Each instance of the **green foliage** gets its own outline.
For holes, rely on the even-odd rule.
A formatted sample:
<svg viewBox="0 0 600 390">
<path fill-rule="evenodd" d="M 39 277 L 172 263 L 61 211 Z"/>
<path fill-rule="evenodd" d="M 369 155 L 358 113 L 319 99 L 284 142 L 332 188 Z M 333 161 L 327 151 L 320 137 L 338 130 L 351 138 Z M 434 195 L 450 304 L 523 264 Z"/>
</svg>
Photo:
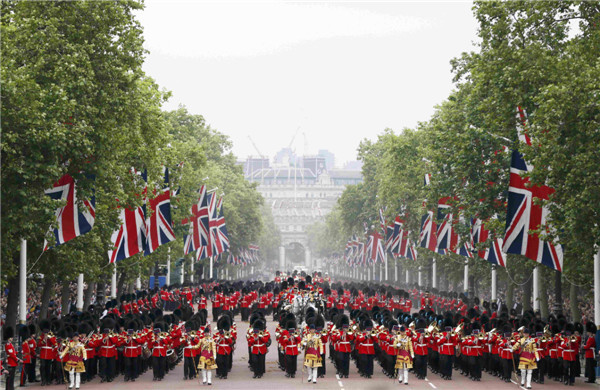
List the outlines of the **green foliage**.
<svg viewBox="0 0 600 390">
<path fill-rule="evenodd" d="M 556 191 L 546 204 L 550 209 L 549 226 L 540 226 L 538 230 L 546 240 L 554 240 L 558 236 L 565 249 L 565 275 L 581 284 L 590 283 L 593 254 L 600 242 L 600 169 L 599 97 L 600 93 L 600 31 L 598 2 L 497 2 L 477 1 L 472 9 L 479 24 L 479 48 L 476 52 L 464 53 L 451 62 L 455 76 L 456 90 L 437 107 L 432 117 L 413 130 L 405 129 L 398 134 L 387 128 L 375 141 L 364 140 L 359 147 L 359 156 L 363 161 L 364 184 L 348 187 L 339 200 L 341 232 L 348 238 L 352 233 L 361 233 L 363 224 L 378 225 L 377 210 L 384 207 L 388 221 L 401 212 L 414 240 L 418 235 L 424 200 L 427 208 L 434 209 L 438 199 L 449 196 L 454 197 L 451 211 L 467 220 L 476 217 L 484 220 L 493 237 L 503 237 L 504 230 L 510 159 L 507 149 L 518 148 L 535 168 L 531 175 L 532 183 L 551 185 Z M 521 284 L 529 278 L 534 263 L 521 256 L 510 255 L 508 261 L 508 271 L 499 273 L 500 279 Z M 463 259 L 455 255 L 437 256 L 439 273 L 449 277 L 451 283 L 460 283 Z M 532 148 L 518 143 L 516 109 L 519 104 L 529 115 L 528 131 L 533 141 Z M 478 259 L 469 261 L 471 272 L 481 284 L 489 280 L 489 265 Z M 429 264 L 433 253 L 419 248 L 419 261 L 409 267 Z M 468 224 L 457 224 L 456 229 L 465 239 L 469 232 Z M 425 173 L 432 174 L 431 185 L 425 188 L 422 181 Z"/>
</svg>

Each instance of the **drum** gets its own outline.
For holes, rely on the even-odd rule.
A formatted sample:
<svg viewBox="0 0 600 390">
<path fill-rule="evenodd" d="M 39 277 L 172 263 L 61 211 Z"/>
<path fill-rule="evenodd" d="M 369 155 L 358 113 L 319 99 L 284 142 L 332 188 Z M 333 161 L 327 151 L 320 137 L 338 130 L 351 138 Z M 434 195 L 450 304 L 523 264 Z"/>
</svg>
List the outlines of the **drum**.
<svg viewBox="0 0 600 390">
<path fill-rule="evenodd" d="M 167 362 L 171 364 L 175 364 L 177 360 L 177 355 L 173 349 L 169 349 L 166 354 L 166 358 Z"/>
<path fill-rule="evenodd" d="M 142 348 L 142 355 L 144 359 L 148 359 L 150 358 L 152 354 L 148 346 L 144 345 Z"/>
</svg>

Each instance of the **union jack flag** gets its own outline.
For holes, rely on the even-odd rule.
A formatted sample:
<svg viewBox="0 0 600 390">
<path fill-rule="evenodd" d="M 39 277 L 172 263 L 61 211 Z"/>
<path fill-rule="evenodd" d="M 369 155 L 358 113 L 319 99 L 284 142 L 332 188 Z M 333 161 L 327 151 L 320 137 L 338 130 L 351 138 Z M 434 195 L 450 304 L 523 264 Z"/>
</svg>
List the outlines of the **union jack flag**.
<svg viewBox="0 0 600 390">
<path fill-rule="evenodd" d="M 184 239 L 184 254 L 188 254 L 197 251 L 197 254 L 204 253 L 209 257 L 208 249 L 204 251 L 200 250 L 203 247 L 209 247 L 210 240 L 209 227 L 209 198 L 212 199 L 212 193 L 207 193 L 205 185 L 202 185 L 199 191 L 199 196 L 197 204 L 193 205 L 191 211 L 192 216 L 188 219 L 186 219 L 181 223 L 190 223 L 189 233 Z"/>
<path fill-rule="evenodd" d="M 437 242 L 437 238 L 436 234 L 437 230 L 437 226 L 434 217 L 433 211 L 428 211 L 427 214 L 422 217 L 421 225 L 421 229 L 419 237 L 419 246 L 428 249 L 432 251 L 436 251 Z"/>
<path fill-rule="evenodd" d="M 401 231 L 401 239 L 397 255 L 403 258 L 407 258 L 411 260 L 417 260 L 417 251 L 414 244 L 406 231 Z"/>
<path fill-rule="evenodd" d="M 57 209 L 55 213 L 58 227 L 50 230 L 54 233 L 55 241 L 54 246 L 60 245 L 91 230 L 95 221 L 95 196 L 92 196 L 91 201 L 84 200 L 85 209 L 80 212 L 77 205 L 76 186 L 74 179 L 70 175 L 65 174 L 55 183 L 52 188 L 45 191 L 46 195 L 55 200 L 66 200 L 65 206 Z M 45 239 L 43 251 L 49 250 L 49 244 Z"/>
<path fill-rule="evenodd" d="M 403 229 L 402 229 L 404 221 L 401 218 L 400 213 L 396 217 L 393 225 L 388 226 L 388 233 L 386 243 L 386 249 L 392 253 L 398 253 L 401 239 L 402 239 Z"/>
<path fill-rule="evenodd" d="M 149 201 L 150 209 L 150 215 L 146 222 L 148 237 L 148 241 L 145 250 L 145 256 L 153 253 L 159 246 L 175 240 L 174 232 L 172 227 L 171 212 L 171 192 L 169 186 L 169 175 L 168 168 L 165 168 L 164 177 L 165 187 L 160 194 Z"/>
<path fill-rule="evenodd" d="M 114 231 L 111 237 L 112 249 L 108 251 L 109 263 L 114 263 L 128 258 L 140 252 L 144 252 L 147 241 L 147 236 L 145 212 L 145 204 L 132 210 L 122 207 L 119 218 L 122 223 L 118 230 Z M 148 182 L 147 181 L 146 171 L 141 172 L 131 171 L 136 175 L 142 176 L 144 183 Z M 142 192 L 145 203 L 145 198 L 147 191 L 147 185 Z"/>
<path fill-rule="evenodd" d="M 498 265 L 506 268 L 506 254 L 502 251 L 503 243 L 502 238 L 498 238 L 492 242 L 491 247 L 485 251 L 484 258 L 486 260 L 492 264 Z"/>
<path fill-rule="evenodd" d="M 447 251 L 455 251 L 458 244 L 458 236 L 453 227 L 453 213 L 447 212 L 450 208 L 449 201 L 453 198 L 449 197 L 439 199 L 438 206 L 438 219 L 442 220 L 437 230 L 437 243 L 436 252 L 443 254 Z"/>
<path fill-rule="evenodd" d="M 143 207 L 140 206 L 133 210 L 123 208 L 120 213 L 121 227 L 111 235 L 111 241 L 113 249 L 108 251 L 109 262 L 114 263 L 130 257 L 138 253 L 143 252 L 146 240 L 146 232 L 145 219 Z"/>
<path fill-rule="evenodd" d="M 482 220 L 478 218 L 473 218 L 471 221 L 471 241 L 474 246 L 478 244 L 484 243 L 488 240 L 489 236 L 489 230 L 485 229 L 484 224 Z M 478 250 L 478 257 L 485 259 L 485 255 L 486 251 L 485 249 L 481 250 Z"/>
<path fill-rule="evenodd" d="M 376 230 L 369 235 L 367 246 L 367 259 L 369 264 L 383 263 L 385 255 L 383 245 L 383 238 L 381 234 Z"/>
<path fill-rule="evenodd" d="M 209 223 L 211 233 L 212 255 L 217 255 L 223 253 L 229 249 L 229 240 L 226 227 L 225 220 L 223 213 L 223 199 L 224 198 L 220 197 L 217 203 L 213 212 L 213 216 Z"/>
<path fill-rule="evenodd" d="M 530 230 L 536 230 L 545 225 L 548 217 L 548 209 L 535 204 L 534 198 L 548 200 L 554 189 L 545 185 L 539 186 L 531 185 L 530 179 L 521 175 L 531 171 L 533 167 L 525 161 L 522 155 L 515 149 L 512 153 L 508 199 L 506 229 L 503 248 L 506 253 L 521 254 L 532 260 L 562 272 L 563 258 L 563 250 L 560 244 L 555 245 L 540 238 L 538 233 L 529 234 Z M 521 107 L 517 107 L 519 137 L 530 146 L 531 142 L 526 132 L 526 115 Z"/>
</svg>

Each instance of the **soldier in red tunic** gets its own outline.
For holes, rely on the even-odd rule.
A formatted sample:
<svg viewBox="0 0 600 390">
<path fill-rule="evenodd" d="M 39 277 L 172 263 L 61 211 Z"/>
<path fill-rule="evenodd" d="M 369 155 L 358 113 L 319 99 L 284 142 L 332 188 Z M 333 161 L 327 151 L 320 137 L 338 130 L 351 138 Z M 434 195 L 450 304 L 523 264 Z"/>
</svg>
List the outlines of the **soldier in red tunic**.
<svg viewBox="0 0 600 390">
<path fill-rule="evenodd" d="M 12 343 L 14 334 L 13 327 L 8 326 L 3 329 L 3 335 L 6 341 L 5 348 L 5 352 L 7 364 L 7 368 L 8 372 L 6 379 L 6 390 L 14 390 L 14 384 L 15 372 L 19 362 L 23 361 L 17 357 L 17 353 L 15 348 Z"/>
<path fill-rule="evenodd" d="M 585 375 L 587 378 L 587 383 L 595 383 L 596 378 L 595 373 L 596 362 L 595 359 L 595 354 L 596 344 L 595 339 L 597 330 L 596 326 L 593 322 L 589 321 L 586 324 L 587 338 L 587 342 L 583 348 L 585 352 Z"/>
</svg>

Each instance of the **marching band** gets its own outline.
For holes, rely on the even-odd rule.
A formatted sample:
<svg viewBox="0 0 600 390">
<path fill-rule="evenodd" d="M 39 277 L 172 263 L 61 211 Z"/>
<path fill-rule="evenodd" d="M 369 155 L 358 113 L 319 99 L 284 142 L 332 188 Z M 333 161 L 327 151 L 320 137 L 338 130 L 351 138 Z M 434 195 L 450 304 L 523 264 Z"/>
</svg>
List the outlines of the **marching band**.
<svg viewBox="0 0 600 390">
<path fill-rule="evenodd" d="M 217 378 L 225 380 L 231 370 L 237 338 L 236 314 L 250 323 L 246 334 L 249 367 L 255 379 L 265 375 L 265 359 L 272 342 L 266 316 L 272 315 L 277 324 L 275 331 L 279 367 L 288 378 L 295 378 L 298 368 L 298 356 L 302 354 L 301 368 L 307 375 L 308 383 L 317 383 L 317 378 L 326 377 L 328 357 L 340 378 L 348 378 L 350 362 L 354 362 L 360 375 L 365 378 L 373 378 L 376 362 L 383 374 L 407 385 L 411 371 L 418 380 L 426 379 L 428 371 L 450 381 L 455 370 L 474 381 L 481 381 L 483 371 L 508 383 L 513 379 L 529 390 L 534 382 L 542 385 L 547 378 L 573 386 L 581 371 L 580 354 L 585 360 L 585 374 L 589 382 L 594 383 L 597 351 L 595 323 L 568 323 L 564 317 L 551 315 L 545 322 L 533 311 L 518 313 L 494 302 L 469 301 L 464 295 L 433 291 L 427 292 L 363 283 L 333 283 L 327 276 L 296 274 L 288 276 L 278 273 L 275 281 L 266 283 L 258 281 L 208 282 L 193 286 L 172 287 L 123 295 L 120 305 L 114 300 L 104 305 L 92 305 L 85 311 L 33 322 L 18 329 L 20 353 L 13 343 L 14 331 L 8 328 L 3 329 L 7 389 L 11 389 L 17 367 L 21 365 L 21 384 L 37 382 L 36 370 L 39 366 L 42 387 L 66 382 L 71 390 L 99 376 L 101 382 L 112 382 L 122 373 L 124 381 L 134 381 L 151 367 L 154 381 L 160 381 L 183 359 L 183 380 L 202 379 L 202 384 L 211 385 L 215 369 Z M 217 329 L 213 333 L 208 314 L 210 306 Z M 412 310 L 413 302 L 420 303 L 420 311 Z M 173 308 L 172 313 L 164 314 L 165 307 Z"/>
</svg>

